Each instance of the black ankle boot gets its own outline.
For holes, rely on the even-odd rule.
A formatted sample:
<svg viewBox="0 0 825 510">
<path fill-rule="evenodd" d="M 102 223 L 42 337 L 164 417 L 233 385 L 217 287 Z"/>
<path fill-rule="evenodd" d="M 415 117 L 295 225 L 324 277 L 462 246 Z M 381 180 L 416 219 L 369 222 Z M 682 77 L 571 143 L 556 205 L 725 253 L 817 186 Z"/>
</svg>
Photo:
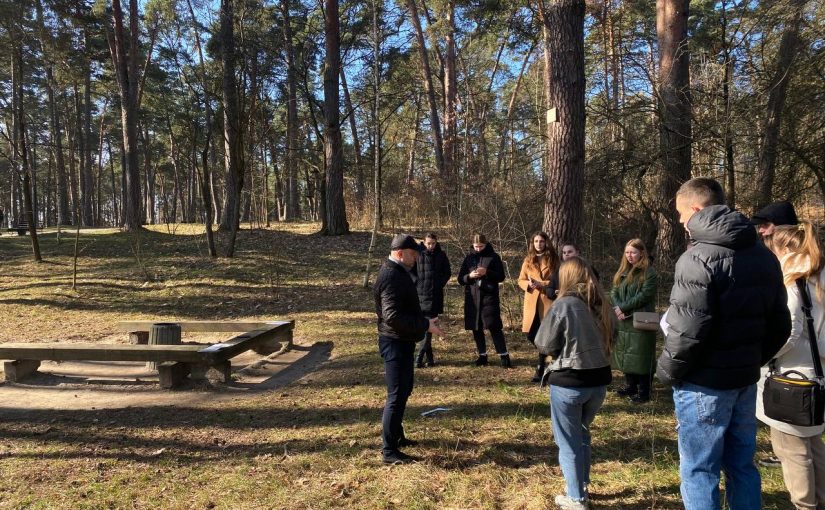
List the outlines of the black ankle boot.
<svg viewBox="0 0 825 510">
<path fill-rule="evenodd" d="M 545 365 L 541 364 L 539 364 L 536 368 L 535 372 L 530 382 L 537 383 L 541 382 L 541 380 L 544 374 L 545 369 Z"/>
<path fill-rule="evenodd" d="M 637 394 L 638 390 L 636 386 L 632 386 L 626 385 L 616 390 L 616 393 L 621 396 L 633 396 Z"/>
<path fill-rule="evenodd" d="M 508 353 L 504 355 L 501 355 L 500 359 L 501 365 L 504 368 L 513 368 L 512 362 Z"/>
<path fill-rule="evenodd" d="M 488 356 L 485 354 L 481 355 L 479 355 L 475 362 L 474 362 L 476 366 L 487 366 L 488 364 Z"/>
</svg>

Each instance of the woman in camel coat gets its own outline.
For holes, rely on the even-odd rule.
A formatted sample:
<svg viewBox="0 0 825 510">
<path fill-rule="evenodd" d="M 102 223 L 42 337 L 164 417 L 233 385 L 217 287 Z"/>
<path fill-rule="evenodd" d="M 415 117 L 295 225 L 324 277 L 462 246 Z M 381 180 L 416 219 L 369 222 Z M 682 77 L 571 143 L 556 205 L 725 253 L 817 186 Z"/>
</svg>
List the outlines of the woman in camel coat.
<svg viewBox="0 0 825 510">
<path fill-rule="evenodd" d="M 522 331 L 527 335 L 527 339 L 530 343 L 535 345 L 535 338 L 542 320 L 549 309 L 555 296 L 555 291 L 559 261 L 557 253 L 550 245 L 548 235 L 543 232 L 537 232 L 531 237 L 525 258 L 522 265 L 518 280 L 519 287 L 524 291 L 524 302 Z M 539 382 L 544 371 L 545 364 L 543 355 L 539 354 L 537 366 L 533 381 Z"/>
</svg>

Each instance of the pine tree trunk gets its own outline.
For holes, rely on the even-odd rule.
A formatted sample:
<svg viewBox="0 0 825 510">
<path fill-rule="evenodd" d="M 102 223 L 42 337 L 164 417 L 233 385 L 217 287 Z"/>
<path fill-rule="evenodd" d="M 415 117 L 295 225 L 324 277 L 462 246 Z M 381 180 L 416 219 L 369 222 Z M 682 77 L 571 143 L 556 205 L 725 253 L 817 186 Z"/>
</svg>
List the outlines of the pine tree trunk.
<svg viewBox="0 0 825 510">
<path fill-rule="evenodd" d="M 373 212 L 373 233 L 382 226 L 383 219 L 382 200 L 382 137 L 380 117 L 381 83 L 381 33 L 379 25 L 379 0 L 372 0 L 373 30 L 373 99 L 372 111 L 373 123 L 373 162 L 374 178 L 373 187 L 374 191 Z M 368 262 L 367 275 L 364 280 L 368 282 L 369 264 Z M 375 247 L 372 239 L 370 244 Z"/>
<path fill-rule="evenodd" d="M 420 100 L 420 96 L 416 93 L 414 118 L 412 130 L 410 134 L 410 143 L 407 166 L 406 177 L 406 181 L 409 185 L 414 179 L 416 155 L 417 141 L 420 123 L 420 113 L 421 109 Z"/>
<path fill-rule="evenodd" d="M 437 106 L 429 58 L 416 3 L 416 0 L 407 0 L 407 4 L 410 11 L 410 19 L 415 29 L 416 37 L 421 63 L 421 69 L 424 87 L 428 101 L 430 116 L 430 124 L 434 145 L 436 167 L 442 180 L 446 182 L 447 176 L 444 160 L 444 154 L 441 127 L 441 123 L 438 115 Z"/>
<path fill-rule="evenodd" d="M 202 172 L 199 179 L 200 189 L 204 210 L 204 222 L 208 248 L 211 257 L 215 258 L 217 254 L 212 227 L 214 218 L 213 213 L 214 196 L 212 188 L 212 174 L 210 170 L 210 146 L 213 127 L 213 121 L 209 95 L 205 93 L 204 98 L 205 131 L 203 148 L 200 155 Z M 193 33 L 198 53 L 201 75 L 201 84 L 205 92 L 208 90 L 208 84 L 202 46 L 195 15 L 192 5 L 191 0 L 187 0 L 187 5 L 191 18 Z M 193 165 L 197 172 L 197 159 L 193 157 Z M 188 185 L 190 196 L 194 194 L 193 187 Z M 182 211 L 188 210 L 182 205 Z"/>
<path fill-rule="evenodd" d="M 356 204 L 356 208 L 360 211 L 362 209 L 365 192 L 364 172 L 363 171 L 361 156 L 361 147 L 357 129 L 355 114 L 346 79 L 346 74 L 342 66 L 340 71 L 341 83 L 344 96 L 344 103 L 348 118 L 353 142 L 354 160 L 355 185 L 354 196 Z"/>
<path fill-rule="evenodd" d="M 297 81 L 297 72 L 295 68 L 293 38 L 290 13 L 290 0 L 282 0 L 282 7 L 284 23 L 285 54 L 287 70 L 287 111 L 285 173 L 286 220 L 295 220 L 301 217 L 297 172 L 298 150 L 298 128 Z"/>
<path fill-rule="evenodd" d="M 84 91 L 82 124 L 83 138 L 84 142 L 83 147 L 84 153 L 82 159 L 82 166 L 81 171 L 85 175 L 84 180 L 84 188 L 81 193 L 82 197 L 82 209 L 83 223 L 88 226 L 96 226 L 93 207 L 94 199 L 94 190 L 95 186 L 92 169 L 92 135 L 91 125 L 92 121 L 91 88 L 91 64 L 88 56 L 83 58 L 84 66 Z M 84 39 L 84 47 L 89 51 L 90 44 L 88 30 L 84 29 L 83 33 Z"/>
<path fill-rule="evenodd" d="M 120 0 L 112 0 L 112 6 L 114 33 L 109 45 L 115 67 L 120 96 L 123 143 L 124 180 L 125 178 L 123 226 L 128 231 L 140 229 L 142 224 L 142 213 L 140 173 L 138 162 L 137 131 L 138 113 L 138 101 L 137 44 L 128 44 L 128 55 L 123 20 L 123 14 Z M 138 0 L 129 0 L 129 41 L 138 41 Z"/>
<path fill-rule="evenodd" d="M 661 166 L 658 173 L 656 209 L 658 227 L 656 242 L 659 264 L 669 265 L 685 250 L 685 232 L 679 222 L 675 206 L 675 195 L 680 185 L 691 178 L 691 102 L 689 86 L 689 58 L 687 32 L 689 9 L 689 0 L 657 0 L 657 30 L 659 49 L 659 84 L 660 148 Z"/>
<path fill-rule="evenodd" d="M 455 26 L 455 0 L 447 0 L 444 70 L 444 127 L 443 146 L 444 170 L 448 183 L 448 190 L 454 189 L 455 181 L 457 175 L 456 168 L 457 118 L 456 114 L 457 92 L 456 67 Z"/>
<path fill-rule="evenodd" d="M 24 205 L 25 221 L 27 222 L 30 235 L 33 253 L 33 257 L 36 262 L 42 262 L 37 231 L 37 225 L 32 194 L 32 188 L 31 169 L 29 165 L 26 138 L 26 125 L 23 104 L 22 65 L 23 61 L 22 52 L 22 38 L 16 25 L 12 31 L 14 44 L 11 74 L 12 74 L 14 128 L 17 132 L 15 148 L 16 155 L 15 159 L 20 162 L 20 171 L 23 177 L 22 190 Z"/>
<path fill-rule="evenodd" d="M 584 24 L 585 0 L 552 0 L 544 3 L 541 13 L 542 21 L 549 37 L 545 38 L 550 67 L 547 86 L 548 108 L 556 108 L 556 118 L 547 122 L 547 183 L 544 212 L 544 229 L 550 237 L 551 243 L 559 250 L 563 242 L 577 242 L 583 221 L 585 96 L 584 55 Z"/>
<path fill-rule="evenodd" d="M 55 81 L 53 71 L 52 53 L 53 49 L 51 35 L 47 33 L 43 19 L 42 1 L 38 0 L 35 4 L 41 49 L 43 53 L 46 76 L 45 84 L 47 92 L 47 98 L 51 136 L 56 167 L 55 171 L 57 186 L 56 192 L 57 196 L 57 224 L 68 224 L 70 220 L 69 198 L 66 171 L 63 152 L 61 126 L 58 111 L 57 100 L 55 96 Z"/>
<path fill-rule="evenodd" d="M 231 258 L 234 254 L 235 244 L 240 218 L 240 203 L 244 180 L 244 165 L 242 160 L 242 144 L 240 110 L 235 72 L 234 12 L 231 0 L 221 0 L 220 15 L 220 37 L 222 52 L 222 86 L 224 113 L 224 126 L 225 160 L 227 180 L 223 222 L 220 229 L 230 230 L 230 237 L 227 248 L 226 256 Z"/>
<path fill-rule="evenodd" d="M 726 193 L 728 204 L 731 208 L 736 208 L 736 180 L 734 164 L 734 153 L 733 138 L 731 130 L 732 114 L 730 88 L 733 77 L 733 65 L 732 54 L 728 38 L 727 0 L 723 0 L 721 7 L 721 30 L 720 39 L 724 69 L 723 88 L 723 95 L 722 99 L 724 111 L 723 144 L 725 161 Z"/>
<path fill-rule="evenodd" d="M 343 146 L 340 128 L 339 95 L 340 49 L 340 32 L 338 0 L 324 0 L 325 28 L 325 47 L 326 53 L 323 77 L 324 87 L 325 135 L 325 165 L 326 169 L 324 193 L 325 197 L 325 218 L 323 232 L 327 235 L 341 235 L 349 233 L 344 200 L 343 179 Z"/>
<path fill-rule="evenodd" d="M 756 199 L 756 209 L 760 209 L 771 202 L 773 188 L 781 122 L 788 88 L 791 78 L 793 65 L 799 44 L 799 32 L 803 13 L 807 0 L 792 0 L 790 4 L 792 8 L 790 21 L 786 24 L 781 38 L 776 61 L 776 68 L 768 87 L 768 100 L 762 132 L 762 137 L 758 165 L 758 189 Z"/>
</svg>

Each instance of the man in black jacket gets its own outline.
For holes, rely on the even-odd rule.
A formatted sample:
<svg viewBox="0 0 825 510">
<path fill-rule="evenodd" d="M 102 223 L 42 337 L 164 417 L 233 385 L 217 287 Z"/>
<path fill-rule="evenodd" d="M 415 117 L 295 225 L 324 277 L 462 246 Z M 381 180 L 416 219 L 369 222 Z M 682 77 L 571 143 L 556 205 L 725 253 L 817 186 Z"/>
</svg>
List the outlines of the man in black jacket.
<svg viewBox="0 0 825 510">
<path fill-rule="evenodd" d="M 791 326 L 783 278 L 778 261 L 758 240 L 757 232 L 747 218 L 726 206 L 724 192 L 717 181 L 706 178 L 695 178 L 682 185 L 676 196 L 676 206 L 681 222 L 690 235 L 692 245 L 678 260 L 667 314 L 664 349 L 658 361 L 657 377 L 672 386 L 677 421 L 682 499 L 687 510 L 711 510 L 720 508 L 720 466 L 726 476 L 726 497 L 730 510 L 761 509 L 761 479 L 753 461 L 756 444 L 756 383 L 760 376 L 760 367 L 773 356 L 788 338 Z"/>
<path fill-rule="evenodd" d="M 426 318 L 436 318 L 443 312 L 444 302 L 444 288 L 451 276 L 451 266 L 447 255 L 438 242 L 436 233 L 426 233 L 424 241 L 419 247 L 419 252 L 416 263 L 417 281 L 417 288 L 420 305 Z M 419 343 L 416 359 L 416 367 L 421 368 L 434 365 L 434 359 L 432 347 L 432 334 L 427 332 Z M 426 356 L 426 366 L 424 361 Z"/>
<path fill-rule="evenodd" d="M 400 446 L 413 446 L 415 441 L 405 438 L 402 422 L 407 400 L 412 392 L 414 376 L 414 350 L 417 342 L 427 331 L 437 334 L 443 334 L 437 325 L 437 319 L 427 319 L 421 310 L 414 278 L 410 271 L 415 266 L 418 245 L 410 235 L 399 234 L 392 240 L 390 255 L 380 268 L 374 287 L 374 294 L 378 324 L 378 339 L 379 351 L 384 361 L 387 396 L 382 418 L 383 462 L 389 464 L 407 463 L 416 459 L 398 450 Z"/>
</svg>

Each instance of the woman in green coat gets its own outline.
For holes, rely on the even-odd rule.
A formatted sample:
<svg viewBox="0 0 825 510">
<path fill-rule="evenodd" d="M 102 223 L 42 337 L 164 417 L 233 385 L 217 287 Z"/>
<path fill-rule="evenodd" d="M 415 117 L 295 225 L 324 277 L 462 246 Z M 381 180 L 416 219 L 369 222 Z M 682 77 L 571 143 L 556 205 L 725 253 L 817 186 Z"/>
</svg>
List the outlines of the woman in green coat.
<svg viewBox="0 0 825 510">
<path fill-rule="evenodd" d="M 650 264 L 650 259 L 642 239 L 632 239 L 625 245 L 624 254 L 619 267 L 613 278 L 613 284 L 610 294 L 615 313 L 618 319 L 618 336 L 614 351 L 614 360 L 618 369 L 625 373 L 626 384 L 616 391 L 619 395 L 628 396 L 635 403 L 649 402 L 652 377 L 655 365 L 655 331 L 638 330 L 633 327 L 633 313 L 639 311 L 654 312 L 658 278 L 654 269 Z"/>
</svg>

